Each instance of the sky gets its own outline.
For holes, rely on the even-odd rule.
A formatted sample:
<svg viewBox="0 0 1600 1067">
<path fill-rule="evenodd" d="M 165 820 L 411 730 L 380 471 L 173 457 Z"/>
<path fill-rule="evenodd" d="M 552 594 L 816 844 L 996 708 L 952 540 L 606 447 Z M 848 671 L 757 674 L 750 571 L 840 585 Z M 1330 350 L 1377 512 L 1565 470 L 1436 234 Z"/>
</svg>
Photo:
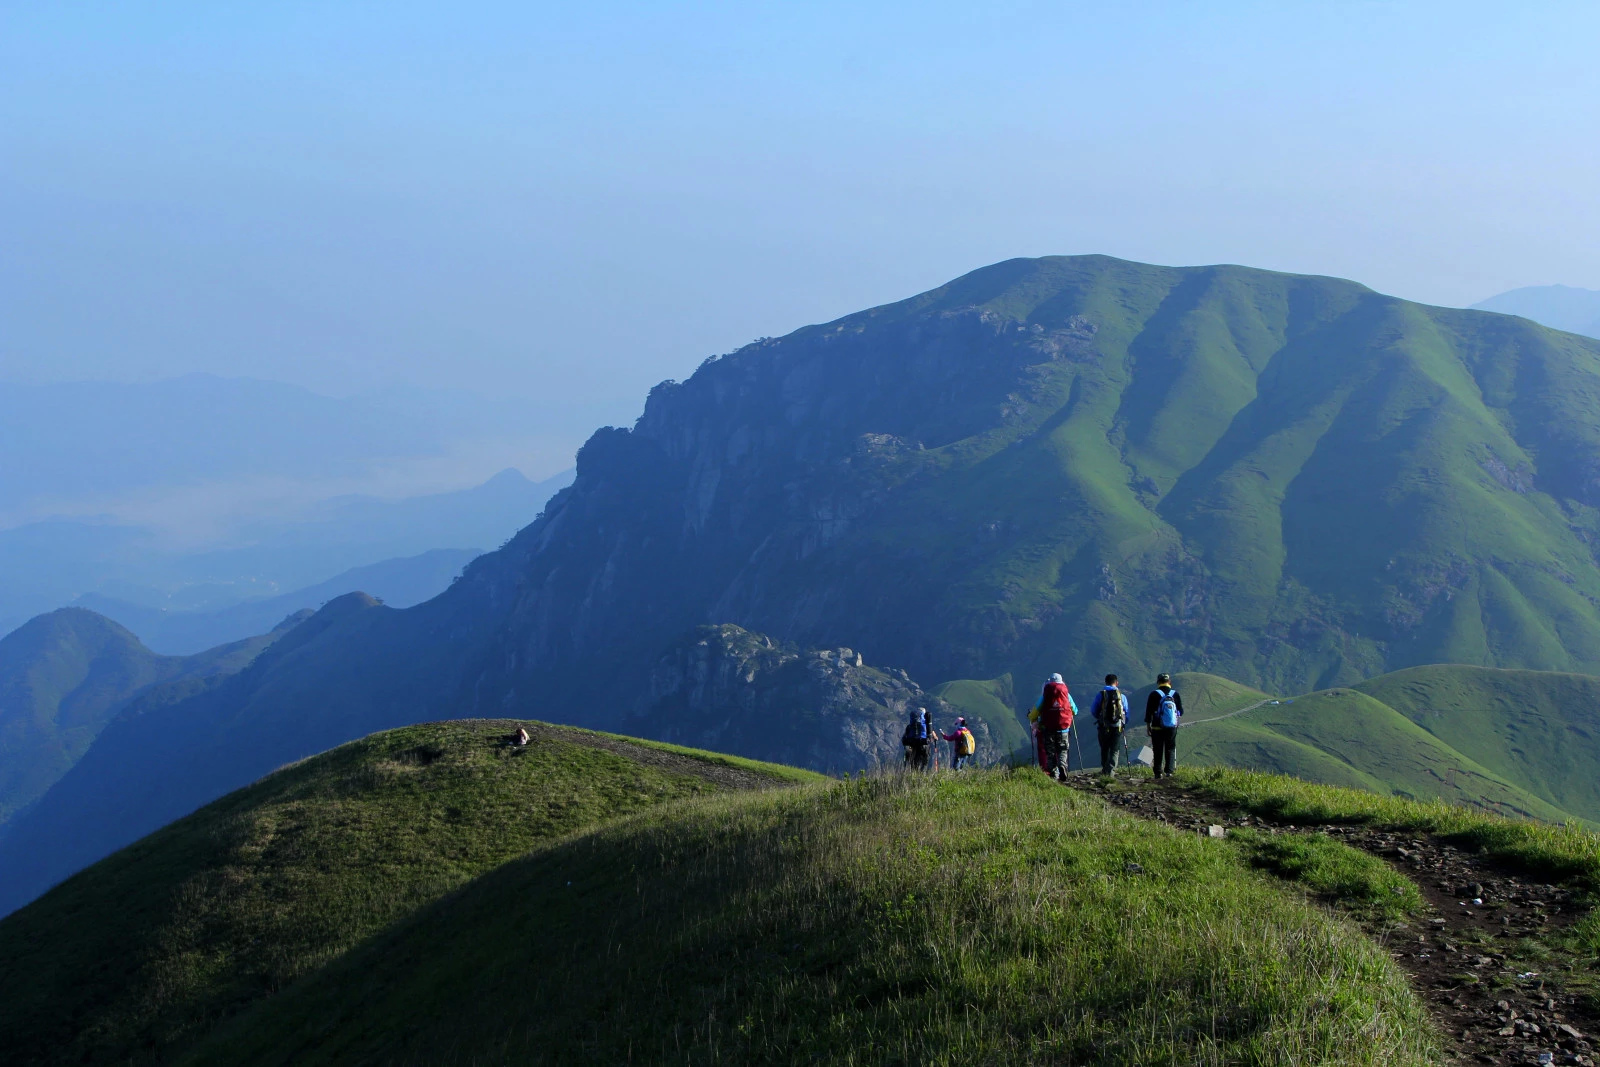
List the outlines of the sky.
<svg viewBox="0 0 1600 1067">
<path fill-rule="evenodd" d="M 1404 297 L 1461 306 L 1517 286 L 1557 283 L 1600 289 L 1600 4 L 1367 2 L 889 3 L 438 3 L 28 2 L 0 1 L 0 382 L 147 381 L 196 371 L 290 382 L 332 395 L 443 386 L 522 401 L 560 452 L 602 423 L 631 423 L 654 381 L 688 376 L 705 356 L 922 291 L 979 266 L 1014 256 L 1092 252 L 1167 264 L 1224 262 L 1349 277 Z"/>
</svg>

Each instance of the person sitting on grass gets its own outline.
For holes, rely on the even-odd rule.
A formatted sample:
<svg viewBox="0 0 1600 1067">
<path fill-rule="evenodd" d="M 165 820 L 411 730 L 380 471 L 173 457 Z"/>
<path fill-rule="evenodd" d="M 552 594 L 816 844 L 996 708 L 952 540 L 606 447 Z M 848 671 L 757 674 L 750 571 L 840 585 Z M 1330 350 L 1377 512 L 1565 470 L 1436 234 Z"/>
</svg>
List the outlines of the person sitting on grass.
<svg viewBox="0 0 1600 1067">
<path fill-rule="evenodd" d="M 525 747 L 530 741 L 530 736 L 525 727 L 519 727 L 517 731 L 511 735 L 508 740 L 513 747 Z"/>
</svg>

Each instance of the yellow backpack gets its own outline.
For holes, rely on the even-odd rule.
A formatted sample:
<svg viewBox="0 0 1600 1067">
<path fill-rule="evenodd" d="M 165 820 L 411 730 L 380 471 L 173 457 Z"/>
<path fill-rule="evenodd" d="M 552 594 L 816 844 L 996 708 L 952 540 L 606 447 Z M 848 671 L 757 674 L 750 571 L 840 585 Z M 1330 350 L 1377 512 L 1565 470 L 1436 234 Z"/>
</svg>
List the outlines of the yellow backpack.
<svg viewBox="0 0 1600 1067">
<path fill-rule="evenodd" d="M 973 754 L 975 750 L 975 738 L 968 728 L 962 727 L 957 733 L 957 738 L 955 744 L 955 756 L 968 756 Z"/>
</svg>

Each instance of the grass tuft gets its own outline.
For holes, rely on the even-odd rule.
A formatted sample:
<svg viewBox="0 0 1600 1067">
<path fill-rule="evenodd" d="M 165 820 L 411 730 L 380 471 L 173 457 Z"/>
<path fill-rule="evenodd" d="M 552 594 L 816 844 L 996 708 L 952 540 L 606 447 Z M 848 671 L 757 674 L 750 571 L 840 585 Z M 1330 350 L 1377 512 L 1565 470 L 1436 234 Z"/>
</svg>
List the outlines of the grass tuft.
<svg viewBox="0 0 1600 1067">
<path fill-rule="evenodd" d="M 1244 853 L 1250 863 L 1296 883 L 1322 899 L 1372 920 L 1399 920 L 1421 912 L 1425 903 L 1416 885 L 1380 859 L 1324 834 L 1270 834 L 1248 829 L 1230 830 L 1229 837 Z"/>
</svg>

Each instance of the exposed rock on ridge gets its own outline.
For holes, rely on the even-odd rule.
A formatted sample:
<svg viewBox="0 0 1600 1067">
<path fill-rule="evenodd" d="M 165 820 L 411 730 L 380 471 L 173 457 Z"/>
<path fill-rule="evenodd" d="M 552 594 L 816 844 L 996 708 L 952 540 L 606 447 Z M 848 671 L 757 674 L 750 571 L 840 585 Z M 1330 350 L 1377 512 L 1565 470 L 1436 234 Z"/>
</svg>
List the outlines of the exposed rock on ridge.
<svg viewBox="0 0 1600 1067">
<path fill-rule="evenodd" d="M 912 709 L 926 706 L 940 730 L 950 732 L 958 710 L 920 687 L 904 670 L 886 670 L 866 665 L 861 653 L 849 648 L 802 651 L 733 625 L 699 627 L 659 658 L 636 717 L 624 726 L 624 732 L 649 734 L 671 742 L 764 759 L 779 753 L 788 761 L 834 774 L 899 763 L 902 759 L 901 733 Z M 998 750 L 995 731 L 978 715 L 967 716 L 977 741 L 979 762 L 992 762 L 1009 754 Z"/>
</svg>

